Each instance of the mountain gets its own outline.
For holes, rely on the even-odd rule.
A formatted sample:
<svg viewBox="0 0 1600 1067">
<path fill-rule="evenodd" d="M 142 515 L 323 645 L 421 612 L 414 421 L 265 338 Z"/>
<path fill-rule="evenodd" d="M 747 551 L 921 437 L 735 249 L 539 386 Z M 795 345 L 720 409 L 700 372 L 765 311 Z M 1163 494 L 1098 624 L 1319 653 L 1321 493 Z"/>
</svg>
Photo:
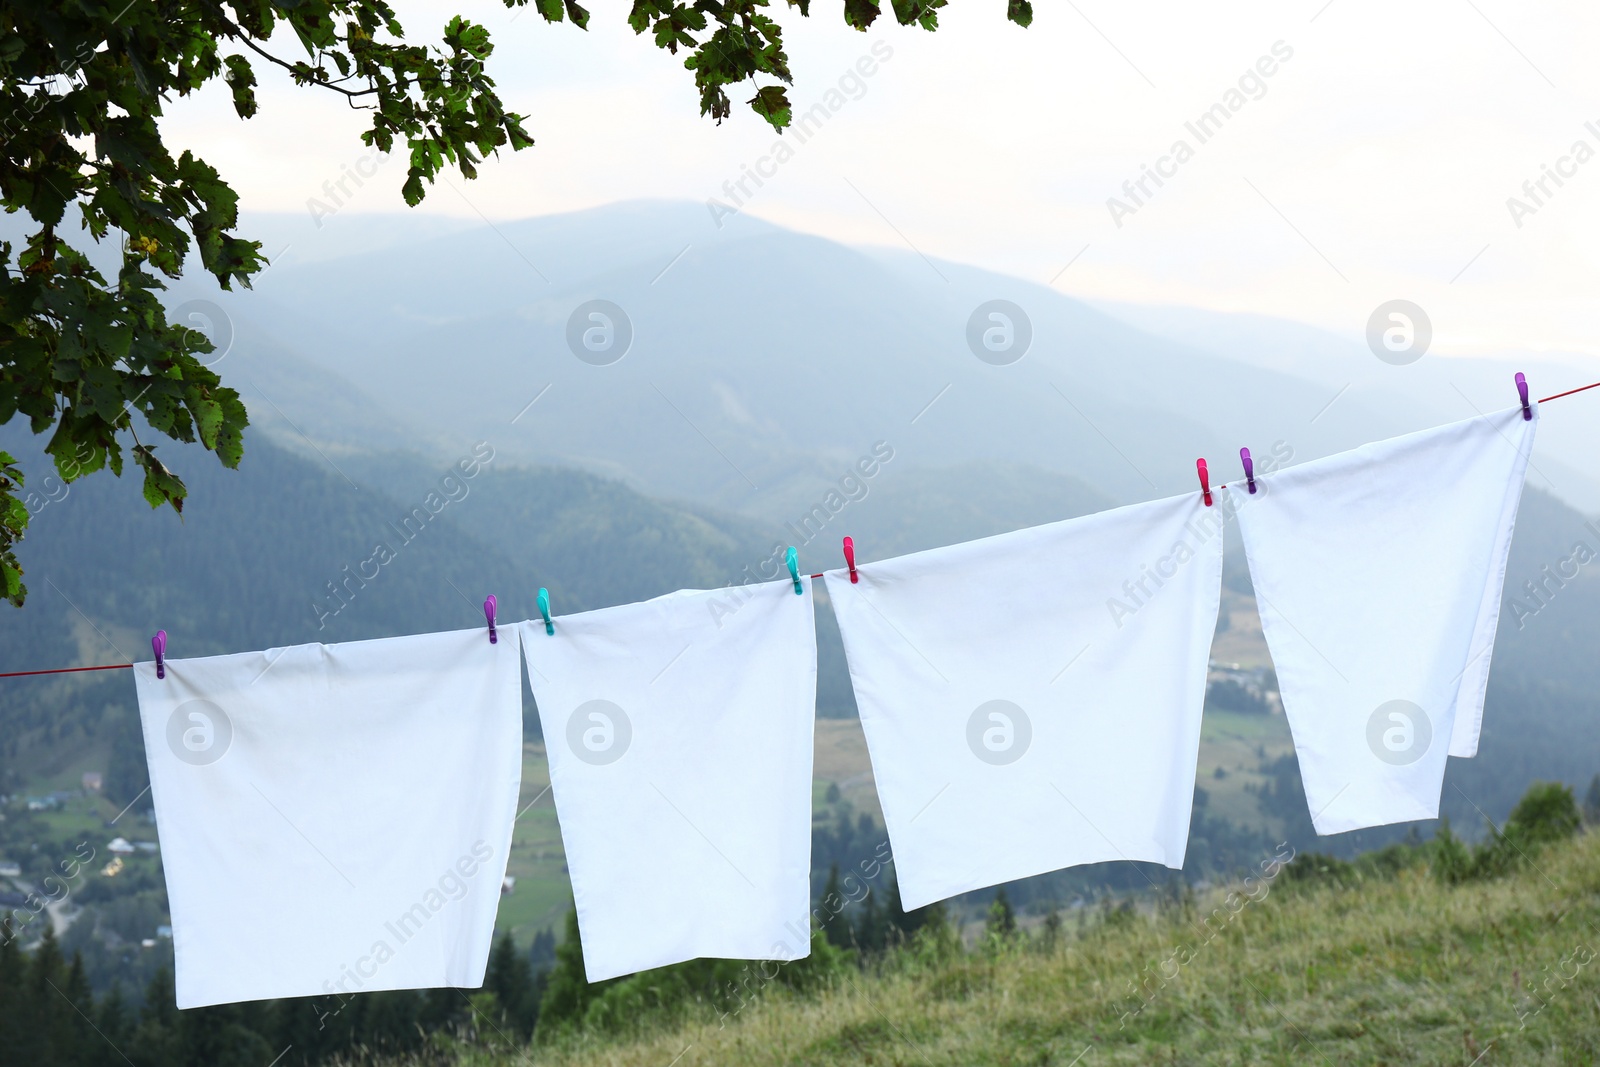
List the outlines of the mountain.
<svg viewBox="0 0 1600 1067">
<path fill-rule="evenodd" d="M 1466 368 L 1466 360 L 1432 361 L 1394 369 L 1367 355 L 1302 346 L 1303 359 L 1263 367 L 1247 345 L 1211 341 L 1202 331 L 1138 326 L 1045 286 L 907 253 L 853 248 L 739 215 L 717 228 L 700 204 L 633 201 L 564 215 L 450 228 L 403 217 L 328 219 L 320 230 L 295 217 L 263 216 L 246 220 L 288 247 L 250 293 L 219 294 L 197 282 L 173 297 L 213 299 L 232 322 L 232 349 L 218 369 L 295 359 L 371 398 L 371 412 L 429 453 L 484 439 L 514 461 L 579 467 L 616 477 L 651 495 L 687 499 L 779 525 L 841 478 L 879 441 L 895 450 L 897 467 L 957 468 L 968 463 L 1014 463 L 1076 478 L 1117 504 L 1191 489 L 1195 457 L 1208 456 L 1220 480 L 1234 474 L 1240 445 L 1301 460 L 1516 402 L 1510 382 L 1496 375 L 1433 383 L 1431 405 L 1406 404 L 1342 375 L 1358 356 L 1384 372 Z M 325 449 L 370 447 L 375 416 L 339 416 L 337 387 L 313 383 L 252 387 L 239 375 L 255 418 L 301 448 L 301 432 Z M 1009 366 L 983 362 L 968 345 L 968 324 L 980 304 L 999 298 L 1020 306 L 1032 329 L 1027 353 Z M 1560 433 L 1557 424 L 1586 421 L 1557 408 L 1548 417 L 1535 482 L 1570 501 L 1585 499 L 1586 437 Z M 632 337 L 623 356 L 603 366 L 578 359 L 566 335 L 582 304 L 598 298 L 622 307 Z"/>
</svg>

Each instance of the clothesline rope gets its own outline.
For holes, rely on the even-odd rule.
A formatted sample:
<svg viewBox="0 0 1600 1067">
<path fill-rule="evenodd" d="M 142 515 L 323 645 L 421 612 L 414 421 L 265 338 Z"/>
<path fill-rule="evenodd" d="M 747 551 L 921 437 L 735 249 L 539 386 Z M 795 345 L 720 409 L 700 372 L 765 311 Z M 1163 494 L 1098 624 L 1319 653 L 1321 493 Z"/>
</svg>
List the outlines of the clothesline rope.
<svg viewBox="0 0 1600 1067">
<path fill-rule="evenodd" d="M 1600 387 L 1600 382 L 1596 382 L 1544 398 L 1538 401 L 1541 404 L 1553 400 L 1598 387 Z"/>
<path fill-rule="evenodd" d="M 0 673 L 0 678 L 4 678 L 92 671 L 120 669 L 127 669 L 133 667 L 132 663 L 119 664 L 87 666 L 4 673 Z"/>
<path fill-rule="evenodd" d="M 0 678 L 8 678 L 106 670 L 127 669 L 133 667 L 132 663 L 115 664 L 0 673 Z M 1600 382 L 1596 382 L 1537 400 L 1540 404 L 1599 387 Z M 812 579 L 819 579 L 824 576 L 821 572 L 808 575 Z M 1217 488 L 1225 488 L 1224 484 Z"/>
</svg>

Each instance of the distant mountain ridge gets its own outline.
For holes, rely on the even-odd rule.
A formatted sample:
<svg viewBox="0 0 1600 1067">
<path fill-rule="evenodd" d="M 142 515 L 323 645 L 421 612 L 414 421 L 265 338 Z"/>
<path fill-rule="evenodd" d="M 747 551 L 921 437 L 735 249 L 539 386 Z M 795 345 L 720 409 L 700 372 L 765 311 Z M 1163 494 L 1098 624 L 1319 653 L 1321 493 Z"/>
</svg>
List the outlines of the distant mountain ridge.
<svg viewBox="0 0 1600 1067">
<path fill-rule="evenodd" d="M 399 434 L 428 452 L 486 439 L 515 461 L 579 466 L 618 478 L 651 495 L 690 499 L 774 523 L 838 478 L 859 453 L 881 439 L 895 448 L 904 468 L 1001 461 L 1074 476 L 1119 504 L 1189 489 L 1201 454 L 1223 478 L 1235 472 L 1238 447 L 1288 446 L 1299 461 L 1515 402 L 1510 379 L 1473 361 L 1429 359 L 1405 368 L 1382 364 L 1356 342 L 1258 317 L 1092 306 L 1042 285 L 895 250 L 851 248 L 742 215 L 713 227 L 701 204 L 642 201 L 485 226 L 401 216 L 336 216 L 319 229 L 295 215 L 246 219 L 285 249 L 253 292 L 224 295 L 197 284 L 180 294 L 215 300 L 233 319 L 233 361 L 252 368 L 246 394 L 257 422 L 298 446 L 302 429 L 322 447 L 359 448 Z M 1540 436 L 1558 450 L 1536 461 L 1535 483 L 1570 500 L 1587 501 L 1594 478 L 1582 470 L 1589 437 L 1567 427 L 1583 418 L 1554 409 Z M 1023 358 L 1005 367 L 982 362 L 967 346 L 967 321 L 982 302 L 1007 299 L 1024 309 L 1033 338 Z M 626 355 L 604 367 L 581 362 L 568 347 L 567 323 L 580 304 L 598 297 L 621 306 L 633 331 Z M 309 368 L 306 382 L 266 381 L 266 368 L 292 363 Z M 352 409 L 334 382 L 348 383 L 373 403 Z M 1554 388 L 1555 373 L 1540 371 L 1535 384 Z"/>
</svg>

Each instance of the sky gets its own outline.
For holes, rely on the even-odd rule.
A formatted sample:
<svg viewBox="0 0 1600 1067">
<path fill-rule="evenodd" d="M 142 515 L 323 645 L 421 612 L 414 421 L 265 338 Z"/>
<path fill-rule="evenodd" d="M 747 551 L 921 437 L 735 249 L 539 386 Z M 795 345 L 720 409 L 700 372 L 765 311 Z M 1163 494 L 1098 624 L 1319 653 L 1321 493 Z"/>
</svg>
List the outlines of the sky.
<svg viewBox="0 0 1600 1067">
<path fill-rule="evenodd" d="M 1026 278 L 1082 298 L 1268 314 L 1359 336 L 1380 304 L 1408 299 L 1427 313 L 1437 354 L 1555 353 L 1582 362 L 1600 352 L 1600 318 L 1592 314 L 1600 266 L 1600 72 L 1589 53 L 1600 32 L 1600 8 L 1576 3 L 1520 5 L 1504 0 L 1335 0 L 1217 5 L 1038 0 L 1029 30 L 1004 21 L 1004 0 L 954 0 L 935 34 L 896 26 L 888 14 L 864 35 L 844 26 L 838 0 L 815 0 L 809 20 L 778 2 L 772 10 L 785 25 L 796 109 L 833 104 L 826 123 L 774 166 L 775 133 L 742 105 L 720 126 L 700 116 L 690 71 L 626 27 L 626 2 L 596 0 L 588 32 L 484 0 L 396 4 L 410 38 L 431 43 L 456 12 L 488 26 L 497 47 L 489 65 L 507 107 L 523 114 L 537 146 L 488 160 L 472 183 L 453 173 L 416 210 L 466 219 L 502 220 L 557 213 L 642 197 L 735 203 L 725 186 L 758 165 L 770 175 L 737 208 L 781 225 L 858 245 L 897 246 Z M 262 65 L 259 116 L 240 122 L 219 85 L 169 108 L 164 134 L 217 166 L 251 211 L 308 212 L 347 167 L 374 168 L 359 140 L 364 118 L 331 93 L 297 87 Z M 338 211 L 399 211 L 404 162 L 391 159 Z M 298 44 L 279 35 L 276 52 L 297 59 Z M 1226 119 L 1198 122 L 1216 104 Z"/>
</svg>

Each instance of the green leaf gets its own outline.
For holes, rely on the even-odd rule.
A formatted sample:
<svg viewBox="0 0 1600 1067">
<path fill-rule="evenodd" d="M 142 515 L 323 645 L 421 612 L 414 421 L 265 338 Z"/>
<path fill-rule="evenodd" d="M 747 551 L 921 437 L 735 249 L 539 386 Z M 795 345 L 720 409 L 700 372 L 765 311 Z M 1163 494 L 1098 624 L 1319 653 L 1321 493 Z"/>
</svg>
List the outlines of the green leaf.
<svg viewBox="0 0 1600 1067">
<path fill-rule="evenodd" d="M 914 22 L 926 30 L 932 32 L 938 28 L 937 10 L 946 6 L 948 0 L 892 0 L 897 21 L 902 25 L 909 25 Z"/>
<path fill-rule="evenodd" d="M 871 0 L 844 0 L 844 18 L 847 25 L 859 31 L 864 32 L 872 25 L 881 12 L 879 5 Z"/>
<path fill-rule="evenodd" d="M 249 422 L 246 409 L 237 392 L 231 388 L 219 387 L 214 398 L 223 410 L 223 418 L 217 432 L 215 450 L 222 464 L 229 469 L 237 468 L 243 456 L 243 431 Z"/>
<path fill-rule="evenodd" d="M 153 510 L 164 504 L 170 504 L 176 512 L 181 514 L 186 494 L 186 485 L 157 459 L 151 446 L 137 445 L 133 450 L 137 462 L 144 470 L 143 497 Z"/>
<path fill-rule="evenodd" d="M 1007 19 L 1025 28 L 1031 25 L 1033 18 L 1033 10 L 1030 0 L 1008 0 Z"/>
<path fill-rule="evenodd" d="M 21 580 L 23 571 L 15 556 L 14 547 L 24 536 L 30 515 L 25 505 L 15 494 L 23 486 L 24 478 L 13 457 L 0 450 L 0 597 L 20 608 L 26 598 L 26 589 Z"/>
<path fill-rule="evenodd" d="M 223 60 L 226 70 L 225 80 L 231 90 L 235 111 L 242 120 L 253 117 L 257 111 L 257 103 L 254 90 L 256 85 L 254 72 L 248 60 L 243 55 L 230 55 Z"/>
<path fill-rule="evenodd" d="M 754 111 L 768 121 L 773 128 L 781 131 L 789 125 L 791 120 L 791 108 L 784 88 L 780 86 L 769 86 L 760 88 L 756 95 L 748 102 Z"/>
</svg>

